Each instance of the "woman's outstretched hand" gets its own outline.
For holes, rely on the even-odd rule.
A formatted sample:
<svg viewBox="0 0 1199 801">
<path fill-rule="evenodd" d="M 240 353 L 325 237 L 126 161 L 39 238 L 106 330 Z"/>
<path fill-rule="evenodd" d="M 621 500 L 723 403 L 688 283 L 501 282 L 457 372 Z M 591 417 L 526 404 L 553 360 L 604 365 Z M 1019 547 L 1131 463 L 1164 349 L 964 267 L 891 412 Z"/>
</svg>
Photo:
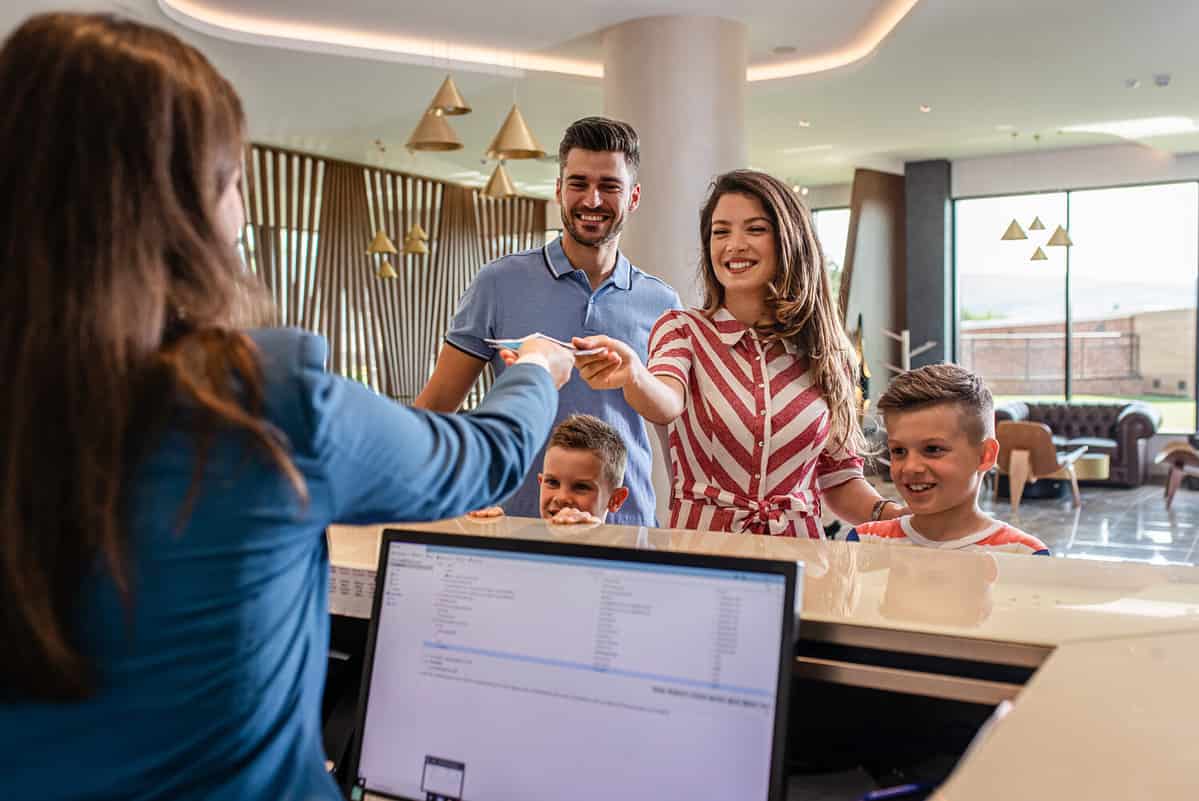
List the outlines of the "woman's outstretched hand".
<svg viewBox="0 0 1199 801">
<path fill-rule="evenodd" d="M 575 365 L 580 375 L 592 389 L 601 390 L 623 389 L 634 380 L 635 372 L 642 367 L 640 359 L 634 350 L 624 342 L 602 335 L 585 337 L 575 337 L 571 343 L 580 350 L 605 349 L 600 353 L 584 356 L 576 356 Z"/>
</svg>

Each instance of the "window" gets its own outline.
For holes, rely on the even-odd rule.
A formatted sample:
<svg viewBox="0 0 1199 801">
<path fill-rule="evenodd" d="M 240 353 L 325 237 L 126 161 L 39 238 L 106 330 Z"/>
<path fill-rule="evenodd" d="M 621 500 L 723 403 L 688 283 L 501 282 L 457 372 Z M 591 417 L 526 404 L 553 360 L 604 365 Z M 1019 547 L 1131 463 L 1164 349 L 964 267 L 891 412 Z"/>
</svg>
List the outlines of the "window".
<svg viewBox="0 0 1199 801">
<path fill-rule="evenodd" d="M 1196 429 L 1195 376 L 1196 301 L 1199 258 L 1199 186 L 1194 182 L 1059 193 L 959 200 L 955 204 L 955 261 L 957 273 L 959 362 L 984 376 L 1000 403 L 1010 400 L 1061 399 L 1083 402 L 1145 401 L 1162 413 L 1162 432 L 1192 432 Z M 1068 228 L 1074 245 L 1071 249 L 1044 246 L 1058 224 Z M 1013 218 L 1030 237 L 1024 240 L 999 240 Z M 1028 230 L 1035 217 L 1045 223 L 1045 231 Z M 1048 259 L 1029 260 L 1039 245 Z"/>
<path fill-rule="evenodd" d="M 823 250 L 826 266 L 829 272 L 831 291 L 834 299 L 839 297 L 845 257 L 847 248 L 850 213 L 849 208 L 817 209 L 812 215 L 817 237 Z"/>
<path fill-rule="evenodd" d="M 1195 374 L 1195 330 L 1197 243 L 1199 236 L 1199 184 L 1184 183 L 1072 192 L 1070 198 L 1070 235 L 1075 244 L 1070 253 L 1072 318 L 1072 391 L 1078 399 L 1141 399 L 1154 405 L 1162 415 L 1163 432 L 1195 431 L 1195 396 L 1188 391 Z"/>
<path fill-rule="evenodd" d="M 1013 219 L 1025 230 L 1039 217 L 1047 227 L 1066 219 L 1066 195 L 1060 193 L 960 200 L 955 203 L 955 259 L 958 293 L 958 360 L 963 366 L 983 376 L 999 403 L 1015 399 L 1061 400 L 1065 398 L 1065 327 L 1066 255 L 1063 248 L 1042 248 L 1048 260 L 1030 260 L 1039 244 L 1043 244 L 1048 232 L 1031 231 L 1029 240 L 1001 241 L 1001 236 Z"/>
</svg>

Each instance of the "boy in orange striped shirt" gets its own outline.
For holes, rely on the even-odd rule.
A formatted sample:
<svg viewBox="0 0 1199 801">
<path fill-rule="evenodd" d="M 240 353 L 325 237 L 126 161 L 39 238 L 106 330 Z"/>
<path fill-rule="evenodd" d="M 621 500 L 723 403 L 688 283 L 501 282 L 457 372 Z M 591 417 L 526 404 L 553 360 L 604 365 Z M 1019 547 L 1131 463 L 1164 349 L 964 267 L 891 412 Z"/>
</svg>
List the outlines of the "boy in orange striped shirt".
<svg viewBox="0 0 1199 801">
<path fill-rule="evenodd" d="M 892 480 L 912 513 L 892 520 L 862 523 L 839 538 L 851 541 L 910 544 L 947 549 L 963 549 L 1049 555 L 1049 549 L 1038 539 L 983 513 L 977 502 L 983 476 L 995 465 L 1000 446 L 994 435 L 993 396 L 979 377 L 954 364 L 936 364 L 909 371 L 895 378 L 877 403 L 887 428 Z"/>
</svg>

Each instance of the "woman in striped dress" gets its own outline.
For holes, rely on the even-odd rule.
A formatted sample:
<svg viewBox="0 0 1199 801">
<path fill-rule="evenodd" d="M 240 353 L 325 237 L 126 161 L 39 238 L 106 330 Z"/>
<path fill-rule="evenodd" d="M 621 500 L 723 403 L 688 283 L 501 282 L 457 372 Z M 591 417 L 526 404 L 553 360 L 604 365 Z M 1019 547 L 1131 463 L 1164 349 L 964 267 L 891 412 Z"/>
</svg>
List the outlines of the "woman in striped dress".
<svg viewBox="0 0 1199 801">
<path fill-rule="evenodd" d="M 785 184 L 759 171 L 737 170 L 717 178 L 701 213 L 703 308 L 666 312 L 651 333 L 648 366 L 625 343 L 599 335 L 574 340 L 579 348 L 604 348 L 604 352 L 575 361 L 581 375 L 594 389 L 621 389 L 630 405 L 650 422 L 669 426 L 671 473 L 670 527 L 819 538 L 822 504 L 850 524 L 899 516 L 901 504 L 881 498 L 862 476 L 862 440 L 855 400 L 856 361 L 832 301 L 827 274 L 810 215 Z"/>
</svg>

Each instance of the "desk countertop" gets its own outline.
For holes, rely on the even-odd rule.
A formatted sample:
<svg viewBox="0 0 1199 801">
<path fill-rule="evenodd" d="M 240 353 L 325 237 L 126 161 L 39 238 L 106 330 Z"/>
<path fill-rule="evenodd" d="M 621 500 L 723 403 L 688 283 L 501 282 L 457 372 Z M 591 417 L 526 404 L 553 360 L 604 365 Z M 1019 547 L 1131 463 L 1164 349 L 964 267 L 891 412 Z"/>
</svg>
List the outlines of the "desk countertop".
<svg viewBox="0 0 1199 801">
<path fill-rule="evenodd" d="M 1149 799 L 1199 796 L 1199 744 L 1193 736 L 1199 716 L 1199 695 L 1191 686 L 1199 659 L 1199 568 L 968 552 L 617 526 L 581 528 L 550 526 L 539 520 L 509 517 L 485 523 L 459 518 L 432 523 L 395 526 L 415 530 L 693 552 L 799 561 L 805 563 L 802 620 L 892 639 L 929 637 L 957 644 L 961 656 L 990 649 L 1026 649 L 1039 669 L 1019 694 L 1012 712 L 993 728 L 938 793 L 939 801 L 994 799 Z M 375 569 L 382 526 L 334 526 L 328 531 L 333 569 L 368 575 Z"/>
</svg>

